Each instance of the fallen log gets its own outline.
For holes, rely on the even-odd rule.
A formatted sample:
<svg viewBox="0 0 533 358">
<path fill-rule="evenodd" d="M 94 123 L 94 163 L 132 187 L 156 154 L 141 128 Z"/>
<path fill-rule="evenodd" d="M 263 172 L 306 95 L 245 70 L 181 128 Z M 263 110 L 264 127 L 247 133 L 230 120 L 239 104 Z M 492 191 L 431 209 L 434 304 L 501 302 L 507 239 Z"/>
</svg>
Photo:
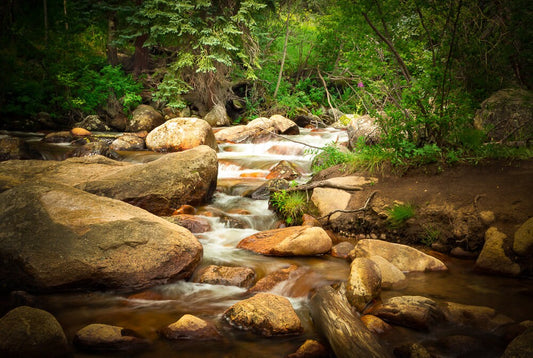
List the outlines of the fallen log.
<svg viewBox="0 0 533 358">
<path fill-rule="evenodd" d="M 360 319 L 358 315 L 354 314 L 344 294 L 336 290 L 329 286 L 323 286 L 312 297 L 310 301 L 311 309 L 311 314 L 316 328 L 328 341 L 337 358 L 358 358 L 362 357 L 385 358 L 389 358 L 393 356 L 382 346 L 373 333 L 369 331 Z"/>
</svg>

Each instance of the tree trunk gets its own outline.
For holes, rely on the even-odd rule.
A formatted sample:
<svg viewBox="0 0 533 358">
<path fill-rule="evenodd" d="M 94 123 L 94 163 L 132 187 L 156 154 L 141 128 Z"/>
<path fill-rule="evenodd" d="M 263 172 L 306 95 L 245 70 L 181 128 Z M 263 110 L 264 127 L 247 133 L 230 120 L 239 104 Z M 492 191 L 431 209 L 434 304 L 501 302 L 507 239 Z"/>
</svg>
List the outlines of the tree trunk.
<svg viewBox="0 0 533 358">
<path fill-rule="evenodd" d="M 346 298 L 344 292 L 339 292 L 328 286 L 323 286 L 312 297 L 310 301 L 312 318 L 317 328 L 327 339 L 337 358 L 358 358 L 363 357 L 388 358 L 392 356 L 381 345 L 374 334 L 369 331 L 360 319 L 358 315 L 354 314 L 351 307 Z"/>
<path fill-rule="evenodd" d="M 44 27 L 44 35 L 45 47 L 48 41 L 48 15 L 47 4 L 47 0 L 43 0 Z"/>
<path fill-rule="evenodd" d="M 277 82 L 274 94 L 274 98 L 276 98 L 278 92 L 282 77 L 284 65 L 285 63 L 287 52 L 289 34 L 290 30 L 289 26 L 290 14 L 290 10 L 287 16 L 286 25 L 285 23 L 286 28 L 284 44 L 282 58 Z"/>
<path fill-rule="evenodd" d="M 64 16 L 65 24 L 65 30 L 67 31 L 69 30 L 69 26 L 67 16 L 67 0 L 64 0 L 63 3 Z"/>
<path fill-rule="evenodd" d="M 149 53 L 148 48 L 144 47 L 143 46 L 149 36 L 148 34 L 144 34 L 139 36 L 135 39 L 134 46 L 135 44 L 134 62 L 133 71 L 135 76 L 139 76 L 143 72 L 148 69 Z"/>
<path fill-rule="evenodd" d="M 107 51 L 107 59 L 109 64 L 113 66 L 118 65 L 118 60 L 117 49 L 114 44 L 116 28 L 116 12 L 111 12 L 108 16 L 108 36 L 106 49 Z"/>
</svg>

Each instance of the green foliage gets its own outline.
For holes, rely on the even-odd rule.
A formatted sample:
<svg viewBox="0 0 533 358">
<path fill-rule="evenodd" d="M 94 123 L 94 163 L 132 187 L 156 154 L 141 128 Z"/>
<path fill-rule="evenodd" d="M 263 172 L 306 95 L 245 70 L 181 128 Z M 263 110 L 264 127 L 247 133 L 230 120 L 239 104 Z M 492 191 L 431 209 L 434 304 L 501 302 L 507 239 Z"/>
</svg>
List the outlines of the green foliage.
<svg viewBox="0 0 533 358">
<path fill-rule="evenodd" d="M 98 70 L 91 69 L 87 66 L 75 72 L 62 72 L 57 75 L 57 82 L 64 86 L 68 95 L 67 100 L 62 103 L 64 109 L 69 110 L 80 110 L 84 113 L 94 113 L 96 109 L 105 105 L 111 94 L 122 101 L 123 107 L 125 113 L 129 113 L 129 111 L 141 103 L 140 93 L 142 86 L 134 80 L 130 75 L 126 75 L 119 66 L 115 67 L 107 65 Z"/>
<path fill-rule="evenodd" d="M 420 240 L 421 243 L 429 247 L 434 243 L 437 242 L 440 237 L 441 233 L 439 229 L 431 225 L 426 225 L 428 226 L 424 226 L 424 235 Z"/>
<path fill-rule="evenodd" d="M 395 204 L 393 207 L 386 210 L 388 216 L 387 221 L 391 228 L 395 228 L 394 229 L 402 227 L 408 219 L 414 217 L 415 213 L 415 209 L 412 205 L 408 204 Z"/>
<path fill-rule="evenodd" d="M 284 190 L 272 193 L 270 201 L 274 207 L 283 217 L 286 223 L 290 225 L 299 225 L 302 221 L 302 215 L 307 211 L 308 205 L 307 199 L 305 193 L 298 191 L 294 191 L 288 192 Z"/>
</svg>

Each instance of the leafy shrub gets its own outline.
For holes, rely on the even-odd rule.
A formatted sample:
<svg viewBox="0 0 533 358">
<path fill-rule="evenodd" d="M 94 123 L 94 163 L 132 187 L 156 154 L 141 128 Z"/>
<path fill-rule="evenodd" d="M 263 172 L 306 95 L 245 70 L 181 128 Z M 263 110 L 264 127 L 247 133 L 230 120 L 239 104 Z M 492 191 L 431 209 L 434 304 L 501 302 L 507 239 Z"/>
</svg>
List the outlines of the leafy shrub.
<svg viewBox="0 0 533 358">
<path fill-rule="evenodd" d="M 270 200 L 275 209 L 282 215 L 286 223 L 290 225 L 297 225 L 302 223 L 302 215 L 306 212 L 308 204 L 305 193 L 298 191 L 288 192 L 282 189 L 282 191 L 274 192 L 271 196 Z"/>
<path fill-rule="evenodd" d="M 142 102 L 139 94 L 142 88 L 141 84 L 136 82 L 130 75 L 125 74 L 119 66 L 113 66 L 107 65 L 98 70 L 92 69 L 86 66 L 79 70 L 72 72 L 62 72 L 57 75 L 57 81 L 67 88 L 67 93 L 71 93 L 63 104 L 64 109 L 69 110 L 80 110 L 84 113 L 93 113 L 99 108 L 105 105 L 110 95 L 113 94 L 122 102 L 125 114 Z"/>
<path fill-rule="evenodd" d="M 395 204 L 393 207 L 386 210 L 388 216 L 387 221 L 392 228 L 399 228 L 404 225 L 404 223 L 415 215 L 415 208 L 410 204 Z"/>
</svg>

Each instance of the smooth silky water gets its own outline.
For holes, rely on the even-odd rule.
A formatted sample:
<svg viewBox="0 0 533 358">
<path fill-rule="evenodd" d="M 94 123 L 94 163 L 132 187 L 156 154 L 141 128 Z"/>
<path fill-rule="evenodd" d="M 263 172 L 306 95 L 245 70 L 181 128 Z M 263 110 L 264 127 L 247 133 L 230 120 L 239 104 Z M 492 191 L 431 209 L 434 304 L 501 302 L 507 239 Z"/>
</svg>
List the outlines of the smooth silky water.
<svg viewBox="0 0 533 358">
<path fill-rule="evenodd" d="M 329 143 L 346 141 L 346 132 L 328 129 L 315 131 L 303 130 L 299 136 L 287 136 L 294 142 L 279 138 L 263 144 L 220 144 L 218 188 L 211 203 L 197 209 L 201 212 L 213 208 L 247 223 L 248 229 L 230 228 L 218 218 L 207 217 L 212 227 L 211 231 L 196 235 L 204 248 L 204 256 L 200 267 L 212 264 L 252 267 L 258 278 L 292 264 L 302 267 L 304 274 L 280 284 L 273 289 L 273 293 L 288 297 L 302 321 L 304 333 L 298 336 L 267 338 L 232 328 L 221 318 L 224 311 L 233 304 L 247 297 L 246 290 L 238 287 L 203 284 L 180 281 L 147 289 L 152 299 L 127 298 L 138 292 L 121 291 L 61 293 L 36 297 L 38 306 L 54 314 L 71 340 L 77 330 L 91 323 L 103 323 L 132 329 L 153 342 L 151 349 L 135 354 L 136 357 L 183 357 L 187 358 L 234 357 L 238 358 L 261 357 L 283 357 L 295 351 L 307 338 L 319 338 L 313 327 L 308 305 L 308 295 L 315 288 L 347 279 L 349 272 L 349 262 L 329 256 L 306 258 L 278 258 L 259 255 L 235 248 L 240 240 L 259 231 L 275 227 L 277 219 L 265 200 L 253 200 L 240 195 L 264 183 L 269 169 L 281 160 L 291 161 L 304 172 L 304 178 L 310 178 L 310 161 L 313 155 L 307 147 L 294 141 L 319 147 Z M 533 284 L 531 280 L 506 278 L 480 275 L 473 272 L 473 261 L 448 258 L 446 262 L 450 272 L 440 273 L 408 274 L 408 287 L 398 291 L 383 291 L 382 298 L 404 295 L 421 295 L 441 302 L 450 301 L 464 304 L 488 306 L 518 321 L 533 319 Z M 158 337 L 157 330 L 176 321 L 184 314 L 192 314 L 215 323 L 225 338 L 219 342 L 169 341 Z M 398 327 L 382 336 L 382 341 L 390 348 L 406 342 L 430 340 L 447 327 L 439 327 L 432 333 L 418 332 Z M 151 152 L 122 153 L 124 160 L 141 164 L 156 159 L 163 155 Z M 503 348 L 497 342 L 489 344 L 481 357 L 499 357 Z M 52 150 L 45 151 L 50 159 L 57 159 L 66 149 L 62 146 L 52 146 Z M 98 355 L 75 352 L 76 357 L 94 357 Z M 465 333 L 457 329 L 447 334 L 460 334 Z"/>
</svg>

